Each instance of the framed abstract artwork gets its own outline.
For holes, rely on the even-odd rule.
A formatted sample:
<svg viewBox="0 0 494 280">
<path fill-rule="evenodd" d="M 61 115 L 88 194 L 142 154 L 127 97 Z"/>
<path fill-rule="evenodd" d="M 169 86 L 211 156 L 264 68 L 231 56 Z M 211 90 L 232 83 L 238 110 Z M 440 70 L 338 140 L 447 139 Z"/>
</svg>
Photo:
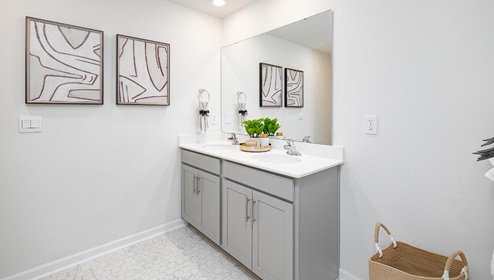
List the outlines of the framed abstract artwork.
<svg viewBox="0 0 494 280">
<path fill-rule="evenodd" d="M 103 31 L 90 29 L 41 19 L 26 17 L 26 41 L 25 78 L 26 85 L 25 100 L 26 104 L 94 104 L 99 105 L 103 104 Z"/>
<path fill-rule="evenodd" d="M 282 67 L 265 63 L 260 63 L 260 67 L 259 71 L 260 75 L 260 107 L 282 107 Z"/>
<path fill-rule="evenodd" d="M 143 105 L 166 106 L 170 105 L 170 44 L 126 36 L 118 34 L 117 39 L 117 104 L 124 105 Z"/>
<path fill-rule="evenodd" d="M 299 108 L 304 107 L 304 73 L 303 71 L 287 68 L 285 68 L 285 107 L 292 107 Z"/>
</svg>

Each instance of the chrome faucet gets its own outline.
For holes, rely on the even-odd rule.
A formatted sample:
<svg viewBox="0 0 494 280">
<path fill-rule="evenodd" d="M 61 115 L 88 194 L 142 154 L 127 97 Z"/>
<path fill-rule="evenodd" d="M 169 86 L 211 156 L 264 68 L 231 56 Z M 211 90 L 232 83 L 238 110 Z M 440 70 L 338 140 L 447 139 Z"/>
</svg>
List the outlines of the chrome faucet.
<svg viewBox="0 0 494 280">
<path fill-rule="evenodd" d="M 287 140 L 287 145 L 284 145 L 284 149 L 286 150 L 288 155 L 302 156 L 301 155 L 301 153 L 297 151 L 296 146 L 295 148 L 294 140 L 290 139 Z"/>
<path fill-rule="evenodd" d="M 302 141 L 302 142 L 307 143 L 311 143 L 310 138 L 310 136 L 305 136 Z"/>
<path fill-rule="evenodd" d="M 231 136 L 226 139 L 229 140 L 232 144 L 233 145 L 238 145 L 240 144 L 235 133 L 231 133 Z"/>
</svg>

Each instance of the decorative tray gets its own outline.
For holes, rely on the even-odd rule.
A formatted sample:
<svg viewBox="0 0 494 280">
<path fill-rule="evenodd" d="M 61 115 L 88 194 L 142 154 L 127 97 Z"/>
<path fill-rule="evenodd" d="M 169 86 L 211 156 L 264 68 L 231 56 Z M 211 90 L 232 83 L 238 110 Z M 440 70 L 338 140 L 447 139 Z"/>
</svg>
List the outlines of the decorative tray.
<svg viewBox="0 0 494 280">
<path fill-rule="evenodd" d="M 241 143 L 240 146 L 240 150 L 244 151 L 245 152 L 266 152 L 271 150 L 271 147 L 269 146 L 262 147 L 254 146 L 248 146 L 244 144 L 246 143 Z"/>
</svg>

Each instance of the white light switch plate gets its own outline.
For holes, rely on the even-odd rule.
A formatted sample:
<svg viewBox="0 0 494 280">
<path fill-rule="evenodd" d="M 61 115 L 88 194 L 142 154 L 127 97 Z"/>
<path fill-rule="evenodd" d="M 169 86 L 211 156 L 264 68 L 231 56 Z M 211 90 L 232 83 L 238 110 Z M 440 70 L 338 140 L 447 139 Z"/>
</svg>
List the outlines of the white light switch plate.
<svg viewBox="0 0 494 280">
<path fill-rule="evenodd" d="M 378 133 L 378 120 L 376 115 L 365 115 L 364 118 L 364 133 L 366 134 L 377 135 Z"/>
<path fill-rule="evenodd" d="M 216 114 L 212 114 L 211 117 L 211 123 L 214 125 L 216 125 L 218 122 L 217 118 L 218 119 Z"/>
<path fill-rule="evenodd" d="M 19 131 L 20 133 L 41 132 L 42 128 L 42 117 L 40 116 L 19 116 Z"/>
<path fill-rule="evenodd" d="M 226 124 L 230 124 L 231 122 L 231 114 L 229 113 L 225 113 L 224 118 L 224 123 Z"/>
</svg>

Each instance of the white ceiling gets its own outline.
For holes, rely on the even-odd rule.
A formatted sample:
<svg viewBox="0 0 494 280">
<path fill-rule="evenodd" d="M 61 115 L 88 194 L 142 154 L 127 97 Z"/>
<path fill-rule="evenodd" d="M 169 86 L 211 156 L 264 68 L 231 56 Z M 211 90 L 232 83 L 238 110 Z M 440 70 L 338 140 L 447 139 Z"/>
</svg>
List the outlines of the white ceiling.
<svg viewBox="0 0 494 280">
<path fill-rule="evenodd" d="M 235 12 L 257 0 L 225 0 L 226 4 L 221 7 L 217 7 L 212 4 L 212 0 L 167 0 L 202 12 L 222 18 Z"/>
<path fill-rule="evenodd" d="M 274 30 L 269 32 L 270 34 L 284 39 L 325 53 L 330 53 L 331 51 L 332 40 L 331 35 L 332 27 L 331 16 L 329 12 L 325 13 L 322 13 L 283 27 Z M 212 4 L 212 0 L 167 0 L 214 16 L 222 18 L 231 14 L 249 5 L 258 0 L 225 0 L 226 4 L 221 7 L 217 7 Z"/>
</svg>

